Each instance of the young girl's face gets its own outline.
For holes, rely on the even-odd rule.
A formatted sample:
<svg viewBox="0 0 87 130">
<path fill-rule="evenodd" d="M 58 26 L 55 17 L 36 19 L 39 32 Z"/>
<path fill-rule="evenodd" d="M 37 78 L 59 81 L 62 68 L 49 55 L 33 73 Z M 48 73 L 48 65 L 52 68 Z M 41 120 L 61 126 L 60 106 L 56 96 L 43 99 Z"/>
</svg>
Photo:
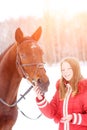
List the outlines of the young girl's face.
<svg viewBox="0 0 87 130">
<path fill-rule="evenodd" d="M 61 70 L 61 72 L 63 77 L 66 81 L 70 81 L 72 79 L 73 75 L 73 71 L 69 63 L 65 61 L 62 63 Z"/>
</svg>

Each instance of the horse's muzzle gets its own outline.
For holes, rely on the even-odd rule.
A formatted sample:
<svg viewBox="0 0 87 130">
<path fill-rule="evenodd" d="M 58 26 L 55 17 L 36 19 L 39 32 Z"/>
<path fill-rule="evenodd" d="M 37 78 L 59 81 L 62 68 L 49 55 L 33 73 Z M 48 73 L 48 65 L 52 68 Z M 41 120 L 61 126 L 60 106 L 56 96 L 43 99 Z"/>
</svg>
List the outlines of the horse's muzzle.
<svg viewBox="0 0 87 130">
<path fill-rule="evenodd" d="M 45 82 L 40 79 L 38 79 L 37 82 L 38 86 L 39 86 L 41 91 L 44 93 L 48 91 L 48 87 L 50 83 L 48 79 L 46 82 Z"/>
</svg>

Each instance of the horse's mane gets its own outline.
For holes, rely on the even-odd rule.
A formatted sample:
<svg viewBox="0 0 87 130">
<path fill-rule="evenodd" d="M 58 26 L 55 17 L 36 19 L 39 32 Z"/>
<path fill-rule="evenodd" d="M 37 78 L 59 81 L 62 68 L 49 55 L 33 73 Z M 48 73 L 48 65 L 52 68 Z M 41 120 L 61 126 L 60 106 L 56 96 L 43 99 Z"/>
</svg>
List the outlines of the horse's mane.
<svg viewBox="0 0 87 130">
<path fill-rule="evenodd" d="M 10 45 L 9 46 L 5 51 L 0 54 L 0 63 L 3 57 L 6 53 L 13 45 L 14 43 Z"/>
</svg>

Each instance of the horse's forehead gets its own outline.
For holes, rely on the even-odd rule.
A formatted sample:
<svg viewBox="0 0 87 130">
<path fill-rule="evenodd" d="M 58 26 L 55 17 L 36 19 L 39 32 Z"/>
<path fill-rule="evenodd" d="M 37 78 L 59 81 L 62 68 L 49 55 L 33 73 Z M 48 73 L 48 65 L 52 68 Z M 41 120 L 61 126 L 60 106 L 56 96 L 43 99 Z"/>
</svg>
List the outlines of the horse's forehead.
<svg viewBox="0 0 87 130">
<path fill-rule="evenodd" d="M 23 52 L 27 52 L 31 51 L 29 52 L 36 51 L 34 52 L 38 51 L 40 52 L 41 51 L 42 53 L 42 50 L 38 44 L 34 41 L 32 41 L 32 42 L 27 40 L 27 41 L 22 42 L 19 47 L 19 49 L 21 52 L 25 51 Z"/>
<path fill-rule="evenodd" d="M 32 45 L 31 43 L 31 49 L 37 48 L 37 46 L 34 42 Z"/>
</svg>

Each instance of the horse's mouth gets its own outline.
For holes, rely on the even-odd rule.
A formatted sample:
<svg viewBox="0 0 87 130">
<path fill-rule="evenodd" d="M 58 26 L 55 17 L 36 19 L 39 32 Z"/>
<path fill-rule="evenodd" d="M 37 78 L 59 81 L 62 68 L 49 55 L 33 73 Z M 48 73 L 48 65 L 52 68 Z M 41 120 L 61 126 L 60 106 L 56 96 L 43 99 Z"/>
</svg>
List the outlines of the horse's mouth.
<svg viewBox="0 0 87 130">
<path fill-rule="evenodd" d="M 40 88 L 40 90 L 44 93 L 48 91 L 49 84 L 50 84 L 49 80 L 46 81 L 48 82 L 43 82 L 42 80 L 38 79 L 37 83 Z"/>
</svg>

